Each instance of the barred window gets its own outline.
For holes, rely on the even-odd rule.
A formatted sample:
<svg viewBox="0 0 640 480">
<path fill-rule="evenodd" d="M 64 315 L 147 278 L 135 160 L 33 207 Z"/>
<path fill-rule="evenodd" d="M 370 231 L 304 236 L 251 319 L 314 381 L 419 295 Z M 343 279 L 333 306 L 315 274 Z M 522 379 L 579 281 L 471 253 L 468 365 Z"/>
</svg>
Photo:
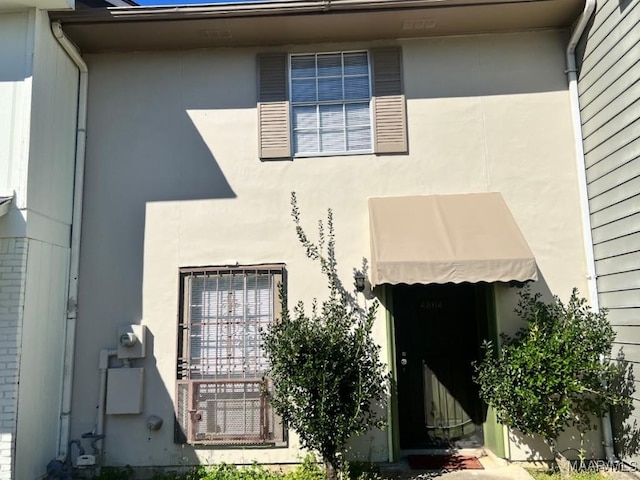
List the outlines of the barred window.
<svg viewBox="0 0 640 480">
<path fill-rule="evenodd" d="M 194 444 L 278 444 L 284 442 L 284 434 L 281 422 L 269 404 L 268 398 L 271 387 L 267 374 L 268 362 L 264 351 L 261 330 L 266 329 L 279 314 L 278 285 L 282 282 L 283 266 L 255 266 L 257 267 L 184 269 L 180 273 L 181 287 L 178 339 L 177 386 L 177 416 L 176 441 Z"/>
</svg>

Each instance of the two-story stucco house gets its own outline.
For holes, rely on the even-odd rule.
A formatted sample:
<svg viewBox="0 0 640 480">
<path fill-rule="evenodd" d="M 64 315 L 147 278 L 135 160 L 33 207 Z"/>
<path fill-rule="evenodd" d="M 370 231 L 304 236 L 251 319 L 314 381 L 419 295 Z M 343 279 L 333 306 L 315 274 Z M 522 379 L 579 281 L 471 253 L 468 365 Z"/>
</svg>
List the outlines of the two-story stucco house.
<svg viewBox="0 0 640 480">
<path fill-rule="evenodd" d="M 509 460 L 547 457 L 540 443 L 504 429 L 478 400 L 470 366 L 482 340 L 520 327 L 513 313 L 519 283 L 532 280 L 534 289 L 566 298 L 573 287 L 588 295 L 584 202 L 579 187 L 581 152 L 576 152 L 565 56 L 573 22 L 583 13 L 581 1 L 486 2 L 334 0 L 161 8 L 125 8 L 52 14 L 86 61 L 89 83 L 76 338 L 66 346 L 74 351 L 70 439 L 90 431 L 106 436 L 99 443 L 105 465 L 168 466 L 220 461 L 278 463 L 295 462 L 301 453 L 294 433 L 284 431 L 259 392 L 266 367 L 258 330 L 276 319 L 279 307 L 275 287 L 284 281 L 290 299 L 308 301 L 323 294 L 323 280 L 297 243 L 289 208 L 290 192 L 296 191 L 309 231 L 329 207 L 334 210 L 341 272 L 346 282 L 365 256 L 371 264 L 368 277 L 372 290 L 359 296 L 363 302 L 375 296 L 381 304 L 374 334 L 399 386 L 388 407 L 389 430 L 372 432 L 354 443 L 354 455 L 379 462 L 397 459 L 408 452 L 447 445 L 483 445 Z M 590 456 L 603 456 L 599 431 L 588 446 Z"/>
<path fill-rule="evenodd" d="M 597 281 L 599 306 L 609 310 L 609 318 L 617 333 L 617 343 L 624 353 L 626 360 L 636 365 L 640 358 L 639 342 L 640 314 L 640 166 L 640 62 L 640 5 L 638 1 L 623 1 L 602 0 L 589 6 L 594 11 L 592 23 L 580 46 L 578 81 L 579 104 L 584 142 L 586 189 L 588 193 L 595 265 L 591 274 Z M 618 438 L 618 453 L 629 460 L 638 461 L 637 445 L 630 444 L 627 427 L 621 426 L 615 433 Z M 625 426 L 631 426 L 639 419 L 635 409 Z M 635 408 L 639 404 L 635 393 Z"/>
<path fill-rule="evenodd" d="M 37 258 L 39 244 L 30 242 L 25 278 L 23 345 L 25 349 L 29 294 L 58 303 L 38 309 L 28 342 L 39 342 L 30 352 L 52 349 L 20 389 L 36 388 L 49 381 L 53 402 L 37 414 L 59 427 L 58 439 L 38 439 L 75 458 L 67 443 L 88 432 L 103 437 L 82 462 L 139 467 L 191 465 L 212 462 L 295 463 L 302 454 L 295 434 L 283 428 L 262 395 L 266 362 L 258 332 L 279 317 L 278 283 L 284 283 L 290 300 L 310 300 L 323 294 L 324 281 L 297 242 L 290 214 L 289 193 L 296 191 L 309 232 L 329 207 L 333 208 L 341 273 L 346 284 L 364 257 L 370 262 L 367 289 L 358 295 L 362 302 L 380 301 L 374 334 L 399 388 L 387 407 L 389 429 L 371 432 L 353 443 L 353 456 L 375 461 L 396 460 L 410 452 L 445 446 L 483 446 L 512 461 L 549 456 L 541 443 L 503 428 L 479 400 L 470 363 L 478 358 L 480 342 L 520 328 L 513 312 L 519 284 L 530 281 L 536 291 L 566 298 L 574 286 L 588 296 L 590 265 L 586 196 L 580 188 L 583 162 L 565 69 L 572 24 L 585 15 L 581 1 L 563 0 L 499 2 L 334 0 L 277 2 L 161 8 L 126 7 L 50 13 L 54 34 L 42 35 L 62 65 L 55 70 L 70 91 L 60 107 L 48 102 L 53 116 L 64 106 L 65 118 L 32 114 L 33 122 L 51 121 L 30 141 L 49 152 L 61 151 L 45 139 L 67 139 L 65 154 L 28 171 L 34 218 L 57 222 L 59 265 L 43 256 L 31 281 L 28 258 Z M 590 456 L 603 457 L 599 431 L 586 444 Z M 33 391 L 18 411 L 28 413 L 44 399 Z M 30 209 L 9 209 L 8 217 Z"/>
</svg>

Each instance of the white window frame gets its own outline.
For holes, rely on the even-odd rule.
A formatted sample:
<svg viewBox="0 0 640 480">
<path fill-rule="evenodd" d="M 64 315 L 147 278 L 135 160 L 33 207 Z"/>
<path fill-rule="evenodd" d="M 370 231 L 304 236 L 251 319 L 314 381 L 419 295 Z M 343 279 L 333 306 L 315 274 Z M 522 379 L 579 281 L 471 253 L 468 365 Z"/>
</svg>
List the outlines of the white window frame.
<svg viewBox="0 0 640 480">
<path fill-rule="evenodd" d="M 290 122 L 291 150 L 294 158 L 353 155 L 368 154 L 374 153 L 374 130 L 373 105 L 372 101 L 373 97 L 372 70 L 371 55 L 368 50 L 361 49 L 359 50 L 353 50 L 318 52 L 308 52 L 292 53 L 288 55 L 287 71 L 290 106 Z M 369 112 L 369 128 L 370 148 L 358 150 L 345 150 L 325 152 L 320 150 L 320 134 L 322 130 L 320 123 L 319 107 L 322 105 L 343 105 L 343 111 L 346 104 L 361 104 L 366 102 L 363 99 L 353 100 L 344 99 L 340 101 L 333 100 L 309 102 L 294 102 L 293 97 L 292 60 L 294 57 L 314 55 L 317 64 L 317 57 L 320 55 L 340 54 L 343 60 L 345 54 L 351 54 L 354 53 L 366 53 L 367 57 L 367 71 L 369 94 L 368 100 Z M 296 152 L 296 130 L 294 123 L 294 108 L 297 106 L 317 106 L 317 121 L 315 130 L 318 135 L 318 151 L 314 152 Z M 343 113 L 344 122 L 343 127 L 345 146 L 347 141 L 347 136 L 346 113 Z M 319 78 L 316 73 L 316 77 L 302 77 L 305 78 L 315 78 L 316 82 L 316 93 L 319 91 L 317 82 Z M 341 76 L 343 83 L 343 92 L 344 90 L 344 61 L 342 61 L 343 71 Z"/>
</svg>

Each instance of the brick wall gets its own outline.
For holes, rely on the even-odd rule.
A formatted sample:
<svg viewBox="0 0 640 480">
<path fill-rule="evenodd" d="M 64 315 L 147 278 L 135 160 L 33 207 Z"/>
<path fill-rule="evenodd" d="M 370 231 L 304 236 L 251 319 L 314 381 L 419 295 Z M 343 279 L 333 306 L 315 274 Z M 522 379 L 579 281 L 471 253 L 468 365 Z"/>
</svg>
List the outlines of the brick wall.
<svg viewBox="0 0 640 480">
<path fill-rule="evenodd" d="M 0 243 L 0 480 L 11 480 L 14 455 L 17 414 L 17 402 L 20 356 L 21 337 L 24 303 L 24 293 L 28 240 L 23 238 L 1 238 Z"/>
</svg>

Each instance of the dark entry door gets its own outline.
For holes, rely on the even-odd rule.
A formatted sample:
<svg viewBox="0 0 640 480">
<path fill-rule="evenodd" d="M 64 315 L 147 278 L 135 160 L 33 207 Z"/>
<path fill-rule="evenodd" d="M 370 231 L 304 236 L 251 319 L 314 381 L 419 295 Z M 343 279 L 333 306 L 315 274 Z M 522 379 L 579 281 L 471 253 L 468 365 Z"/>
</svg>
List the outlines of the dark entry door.
<svg viewBox="0 0 640 480">
<path fill-rule="evenodd" d="M 480 338 L 484 336 L 487 322 L 482 286 L 470 284 L 448 285 L 398 285 L 393 288 L 395 334 L 396 342 L 400 443 L 401 449 L 440 448 L 453 446 L 464 447 L 483 445 L 482 426 L 484 414 L 477 387 L 472 380 L 473 371 L 472 362 L 479 358 Z"/>
</svg>

